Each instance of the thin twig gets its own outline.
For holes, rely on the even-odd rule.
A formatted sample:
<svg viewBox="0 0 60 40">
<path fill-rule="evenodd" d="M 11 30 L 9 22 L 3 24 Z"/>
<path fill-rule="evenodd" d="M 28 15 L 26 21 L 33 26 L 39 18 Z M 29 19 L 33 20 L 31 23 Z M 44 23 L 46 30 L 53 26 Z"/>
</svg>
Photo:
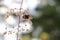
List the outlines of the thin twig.
<svg viewBox="0 0 60 40">
<path fill-rule="evenodd" d="M 20 15 L 18 17 L 18 31 L 17 36 L 17 40 L 21 40 L 19 38 L 19 30 L 20 24 L 19 26 L 20 22 Z M 23 0 L 22 0 L 20 4 L 20 13 L 21 13 L 22 6 L 23 2 Z"/>
</svg>

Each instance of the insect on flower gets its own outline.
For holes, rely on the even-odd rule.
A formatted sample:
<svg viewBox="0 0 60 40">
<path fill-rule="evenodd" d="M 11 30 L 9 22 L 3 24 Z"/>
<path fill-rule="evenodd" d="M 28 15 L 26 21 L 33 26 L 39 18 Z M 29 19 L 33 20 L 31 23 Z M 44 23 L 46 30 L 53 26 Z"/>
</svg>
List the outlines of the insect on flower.
<svg viewBox="0 0 60 40">
<path fill-rule="evenodd" d="M 23 12 L 23 16 L 21 17 L 25 20 L 26 19 L 31 19 L 31 15 L 28 13 L 30 13 L 29 10 L 24 10 Z"/>
</svg>

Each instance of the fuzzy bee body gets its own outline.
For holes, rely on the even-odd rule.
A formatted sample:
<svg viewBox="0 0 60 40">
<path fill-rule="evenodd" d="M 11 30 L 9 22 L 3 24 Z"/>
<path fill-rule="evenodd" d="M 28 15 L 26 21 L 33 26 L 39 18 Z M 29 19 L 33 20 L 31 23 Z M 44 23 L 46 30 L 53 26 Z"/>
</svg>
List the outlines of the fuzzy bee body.
<svg viewBox="0 0 60 40">
<path fill-rule="evenodd" d="M 30 17 L 30 15 L 23 15 L 22 18 L 25 19 L 29 19 Z"/>
</svg>

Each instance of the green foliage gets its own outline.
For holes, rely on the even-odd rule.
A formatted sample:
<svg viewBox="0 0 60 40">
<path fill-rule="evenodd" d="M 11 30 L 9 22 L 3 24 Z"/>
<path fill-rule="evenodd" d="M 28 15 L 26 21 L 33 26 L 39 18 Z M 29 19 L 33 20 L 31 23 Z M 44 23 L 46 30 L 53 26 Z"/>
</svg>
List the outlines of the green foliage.
<svg viewBox="0 0 60 40">
<path fill-rule="evenodd" d="M 58 4 L 56 5 L 60 5 L 60 0 L 55 0 L 55 2 Z"/>
<path fill-rule="evenodd" d="M 51 6 L 47 5 L 48 6 L 45 6 L 42 8 L 37 7 L 36 10 L 36 11 L 40 11 L 38 12 L 42 11 L 42 16 L 37 19 L 33 19 L 33 23 L 35 26 L 39 25 L 43 26 L 44 31 L 43 29 L 43 31 L 50 32 L 56 29 L 60 29 L 60 15 L 59 17 L 60 14 L 58 12 L 57 14 L 56 7 L 55 6 Z"/>
</svg>

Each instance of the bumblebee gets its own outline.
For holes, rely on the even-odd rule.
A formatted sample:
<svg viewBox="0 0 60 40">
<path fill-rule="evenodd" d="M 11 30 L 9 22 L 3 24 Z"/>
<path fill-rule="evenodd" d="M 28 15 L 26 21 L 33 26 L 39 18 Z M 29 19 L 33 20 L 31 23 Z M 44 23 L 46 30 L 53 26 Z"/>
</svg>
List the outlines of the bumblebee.
<svg viewBox="0 0 60 40">
<path fill-rule="evenodd" d="M 30 15 L 23 15 L 22 18 L 25 19 L 29 19 L 30 17 Z"/>
<path fill-rule="evenodd" d="M 24 10 L 22 18 L 25 19 L 31 19 L 31 17 L 28 11 L 29 10 Z"/>
</svg>

